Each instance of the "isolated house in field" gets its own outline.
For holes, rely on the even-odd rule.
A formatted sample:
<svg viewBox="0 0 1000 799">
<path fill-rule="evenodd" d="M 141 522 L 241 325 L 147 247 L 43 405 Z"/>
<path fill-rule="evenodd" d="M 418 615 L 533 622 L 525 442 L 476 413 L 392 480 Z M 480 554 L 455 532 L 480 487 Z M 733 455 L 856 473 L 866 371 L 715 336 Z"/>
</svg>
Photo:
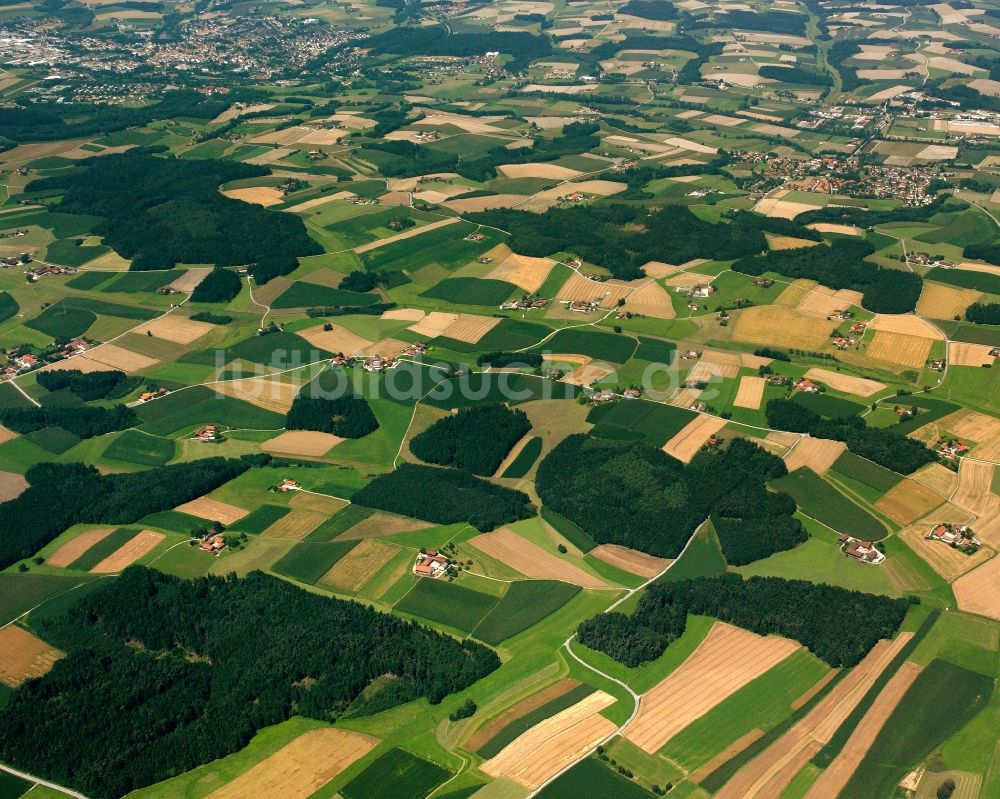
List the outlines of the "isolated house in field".
<svg viewBox="0 0 1000 799">
<path fill-rule="evenodd" d="M 396 362 L 392 357 L 384 358 L 378 355 L 374 355 L 365 359 L 363 363 L 364 370 L 370 372 L 378 372 L 390 369 L 396 367 Z"/>
<path fill-rule="evenodd" d="M 215 535 L 213 536 L 208 536 L 199 543 L 199 548 L 204 551 L 217 556 L 226 546 L 225 538 L 221 535 Z"/>
<path fill-rule="evenodd" d="M 601 404 L 612 401 L 618 397 L 617 393 L 607 390 L 595 392 L 590 399 L 596 404 Z"/>
<path fill-rule="evenodd" d="M 37 358 L 30 354 L 24 354 L 15 358 L 14 357 L 14 362 L 20 369 L 33 369 L 38 363 Z"/>
<path fill-rule="evenodd" d="M 690 293 L 693 298 L 708 298 L 712 292 L 710 285 L 706 284 L 698 284 L 692 288 Z"/>
<path fill-rule="evenodd" d="M 820 389 L 820 386 L 807 378 L 801 378 L 794 383 L 794 388 L 805 393 L 819 393 Z"/>
<path fill-rule="evenodd" d="M 955 548 L 964 549 L 978 549 L 982 543 L 977 539 L 967 525 L 961 525 L 949 523 L 937 524 L 928 534 L 927 538 L 945 543 Z"/>
<path fill-rule="evenodd" d="M 842 534 L 838 539 L 841 544 L 841 548 L 845 555 L 865 564 L 879 564 L 884 561 L 885 555 L 876 548 L 872 542 L 860 540 L 847 535 Z"/>
<path fill-rule="evenodd" d="M 435 578 L 439 577 L 447 573 L 452 564 L 450 559 L 437 551 L 430 550 L 425 552 L 420 552 L 417 556 L 414 563 L 413 572 L 419 576 Z"/>
<path fill-rule="evenodd" d="M 290 491 L 296 491 L 301 490 L 301 484 L 296 481 L 288 479 L 283 479 L 281 483 L 278 485 L 277 490 L 282 493 Z"/>
<path fill-rule="evenodd" d="M 216 425 L 207 425 L 196 430 L 192 437 L 195 440 L 205 442 L 217 442 L 222 440 L 222 436 Z"/>
</svg>

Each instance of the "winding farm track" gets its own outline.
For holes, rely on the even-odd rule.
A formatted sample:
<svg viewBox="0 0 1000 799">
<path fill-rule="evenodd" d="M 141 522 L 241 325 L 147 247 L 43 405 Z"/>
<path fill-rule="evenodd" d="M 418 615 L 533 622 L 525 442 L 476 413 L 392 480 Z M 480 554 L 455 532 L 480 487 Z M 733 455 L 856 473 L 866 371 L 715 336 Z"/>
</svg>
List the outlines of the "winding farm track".
<svg viewBox="0 0 1000 799">
<path fill-rule="evenodd" d="M 598 746 L 602 745 L 621 734 L 626 727 L 633 722 L 639 712 L 641 696 L 624 682 L 599 670 L 579 657 L 571 648 L 571 643 L 576 636 L 575 632 L 563 643 L 563 648 L 570 657 L 585 668 L 623 688 L 632 698 L 634 706 L 629 718 L 576 760 L 566 765 L 531 792 L 526 799 L 533 799 L 550 784 L 594 752 Z M 638 592 L 643 590 L 666 574 L 683 556 L 694 539 L 705 526 L 705 521 L 692 534 L 676 558 L 661 571 L 637 587 L 627 590 L 624 595 L 609 605 L 603 612 L 611 612 L 629 599 Z"/>
</svg>

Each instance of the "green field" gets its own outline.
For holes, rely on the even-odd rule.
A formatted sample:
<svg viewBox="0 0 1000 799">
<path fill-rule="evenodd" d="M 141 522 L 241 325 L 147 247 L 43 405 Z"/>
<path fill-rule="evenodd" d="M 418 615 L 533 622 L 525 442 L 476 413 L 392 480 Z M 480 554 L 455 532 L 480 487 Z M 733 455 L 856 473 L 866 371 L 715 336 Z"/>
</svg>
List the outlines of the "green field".
<svg viewBox="0 0 1000 799">
<path fill-rule="evenodd" d="M 470 277 L 454 277 L 445 279 L 421 294 L 421 296 L 440 300 L 459 305 L 499 306 L 519 290 L 517 286 L 501 280 L 485 279 Z"/>
<path fill-rule="evenodd" d="M 99 290 L 103 293 L 131 293 L 152 292 L 171 283 L 182 276 L 186 270 L 173 269 L 164 271 L 141 272 L 127 272 L 113 278 L 110 282 L 101 285 Z"/>
<path fill-rule="evenodd" d="M 310 542 L 324 542 L 331 541 L 351 527 L 372 516 L 376 511 L 352 503 L 339 511 L 321 524 L 309 534 L 306 540 Z"/>
<path fill-rule="evenodd" d="M 990 294 L 1000 294 L 1000 277 L 991 273 L 957 269 L 945 269 L 937 267 L 930 270 L 926 278 L 937 282 L 959 287 L 973 289 Z"/>
<path fill-rule="evenodd" d="M 0 772 L 0 799 L 17 799 L 31 789 L 34 783 L 28 781 L 6 772 Z"/>
<path fill-rule="evenodd" d="M 840 794 L 841 799 L 869 799 L 874 796 L 888 796 L 907 771 L 969 722 L 988 702 L 994 687 L 993 678 L 960 667 L 943 660 L 932 660 L 918 676 L 887 720 L 853 776 Z"/>
<path fill-rule="evenodd" d="M 10 293 L 4 291 L 0 293 L 0 322 L 3 322 L 12 317 L 18 312 L 19 307 L 15 299 Z"/>
<path fill-rule="evenodd" d="M 663 445 L 695 417 L 695 413 L 687 409 L 639 399 L 637 400 L 621 400 L 595 407 L 590 413 L 587 420 L 595 424 L 593 434 L 604 438 L 620 440 L 641 440 L 658 447 Z"/>
<path fill-rule="evenodd" d="M 883 493 L 895 486 L 903 478 L 899 474 L 858 456 L 846 449 L 833 465 L 832 469 L 837 473 L 854 480 L 858 481 L 871 488 Z"/>
<path fill-rule="evenodd" d="M 726 564 L 716 532 L 710 522 L 696 533 L 681 556 L 657 581 L 662 582 L 670 582 L 717 574 L 726 571 Z"/>
<path fill-rule="evenodd" d="M 786 476 L 770 482 L 771 488 L 789 493 L 795 500 L 802 512 L 838 531 L 867 540 L 880 540 L 888 534 L 886 527 L 877 519 L 865 510 L 852 502 L 816 473 L 805 466 Z"/>
<path fill-rule="evenodd" d="M 494 646 L 511 637 L 531 627 L 564 605 L 578 593 L 581 588 L 564 582 L 563 581 L 518 581 L 511 584 L 504 595 L 473 631 L 473 636 L 484 642 Z"/>
<path fill-rule="evenodd" d="M 524 477 L 534 464 L 541 452 L 543 441 L 541 438 L 536 436 L 529 439 L 521 450 L 500 477 L 507 478 L 517 478 Z"/>
<path fill-rule="evenodd" d="M 817 394 L 798 392 L 791 398 L 796 402 L 825 417 L 832 418 L 840 418 L 856 416 L 864 410 L 865 406 L 849 400 L 824 393 Z"/>
<path fill-rule="evenodd" d="M 78 558 L 70 564 L 68 568 L 83 571 L 89 571 L 107 557 L 122 547 L 136 535 L 137 531 L 132 528 L 118 528 L 92 546 Z"/>
<path fill-rule="evenodd" d="M 284 424 L 284 416 L 258 407 L 238 399 L 218 395 L 208 387 L 196 386 L 191 388 L 174 392 L 162 398 L 139 406 L 137 412 L 142 422 L 141 426 L 144 431 L 154 435 L 168 436 L 185 429 L 214 423 L 222 426 L 245 429 L 279 430 Z M 213 454 L 212 445 L 206 444 L 206 456 Z"/>
<path fill-rule="evenodd" d="M 248 515 L 237 521 L 230 528 L 242 532 L 257 534 L 263 533 L 270 526 L 291 512 L 291 508 L 277 505 L 265 504 L 253 511 Z"/>
<path fill-rule="evenodd" d="M 469 633 L 484 619 L 497 603 L 497 598 L 441 579 L 422 579 L 417 581 L 412 590 L 395 606 L 396 610 L 436 622 L 449 627 Z"/>
<path fill-rule="evenodd" d="M 451 776 L 451 772 L 436 764 L 396 747 L 385 753 L 341 789 L 340 793 L 346 799 L 398 799 L 403 796 L 409 799 L 423 799 Z"/>
<path fill-rule="evenodd" d="M 485 334 L 475 345 L 443 337 L 439 337 L 433 341 L 438 346 L 458 352 L 486 352 L 519 350 L 534 345 L 552 332 L 551 328 L 541 323 L 515 319 L 507 317 Z"/>
<path fill-rule="evenodd" d="M 598 544 L 588 534 L 573 522 L 546 506 L 542 506 L 540 513 L 542 518 L 558 532 L 584 554 L 595 548 Z"/>
<path fill-rule="evenodd" d="M 297 281 L 271 303 L 271 307 L 278 309 L 306 307 L 335 307 L 348 306 L 355 307 L 371 305 L 380 301 L 378 294 L 362 293 L 328 287 L 303 281 Z"/>
<path fill-rule="evenodd" d="M 623 364 L 635 353 L 637 346 L 636 340 L 623 335 L 575 328 L 560 330 L 551 338 L 534 350 L 555 353 L 586 355 L 593 359 Z"/>
<path fill-rule="evenodd" d="M 334 565 L 357 545 L 358 541 L 335 541 L 327 543 L 298 542 L 292 549 L 272 566 L 273 571 L 305 583 L 314 584 L 328 572 Z"/>
<path fill-rule="evenodd" d="M 230 352 L 232 356 L 245 359 L 257 363 L 287 368 L 286 364 L 303 364 L 330 356 L 332 354 L 319 349 L 293 333 L 282 331 L 263 335 L 255 335 L 232 346 Z"/>
<path fill-rule="evenodd" d="M 639 344 L 633 356 L 637 359 L 654 363 L 668 364 L 672 363 L 676 350 L 676 345 L 672 342 L 641 336 L 639 336 Z"/>
<path fill-rule="evenodd" d="M 114 439 L 101 456 L 106 459 L 147 466 L 160 466 L 166 464 L 174 455 L 175 449 L 174 440 L 150 435 L 134 430 L 126 430 L 121 435 Z"/>
<path fill-rule="evenodd" d="M 595 757 L 590 757 L 580 762 L 537 794 L 540 799 L 651 799 L 654 794 L 614 770 Z"/>
<path fill-rule="evenodd" d="M 529 713 L 514 720 L 503 728 L 478 749 L 477 754 L 486 759 L 493 757 L 521 734 L 540 722 L 570 707 L 595 691 L 594 687 L 584 683 L 577 686 L 566 693 L 546 703 Z"/>
</svg>

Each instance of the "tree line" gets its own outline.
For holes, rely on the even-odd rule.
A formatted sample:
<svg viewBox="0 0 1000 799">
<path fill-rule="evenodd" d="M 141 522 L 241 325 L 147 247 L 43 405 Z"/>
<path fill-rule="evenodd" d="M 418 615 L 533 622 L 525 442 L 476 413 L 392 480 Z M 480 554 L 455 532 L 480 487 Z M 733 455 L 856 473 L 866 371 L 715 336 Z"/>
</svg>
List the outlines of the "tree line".
<svg viewBox="0 0 1000 799">
<path fill-rule="evenodd" d="M 707 615 L 762 635 L 776 634 L 796 640 L 833 667 L 850 667 L 858 664 L 880 639 L 893 637 L 905 615 L 910 601 L 799 580 L 788 580 L 776 577 L 751 577 L 745 580 L 734 572 L 675 582 L 653 583 L 643 595 L 635 612 L 630 616 L 615 612 L 601 614 L 581 624 L 577 632 L 580 643 L 605 653 L 627 666 L 635 667 L 654 660 L 683 633 L 688 613 Z"/>
<path fill-rule="evenodd" d="M 740 566 L 805 542 L 807 534 L 793 515 L 797 507 L 790 495 L 768 491 L 766 482 L 788 473 L 782 460 L 744 439 L 737 439 L 720 451 L 702 451 L 686 466 L 654 446 L 641 442 L 608 440 L 575 433 L 558 444 L 539 465 L 535 482 L 541 502 L 586 531 L 596 542 L 619 544 L 661 557 L 675 558 L 700 524 L 711 516 L 728 563 Z"/>
<path fill-rule="evenodd" d="M 978 324 L 1000 325 L 1000 303 L 974 303 L 967 308 L 965 314 L 967 321 Z"/>
<path fill-rule="evenodd" d="M 536 511 L 525 493 L 495 484 L 458 469 L 403 463 L 395 470 L 377 477 L 353 496 L 352 501 L 359 505 L 375 508 L 440 524 L 467 522 L 480 531 L 488 531 L 505 524 L 534 516 Z"/>
<path fill-rule="evenodd" d="M 769 427 L 794 432 L 807 433 L 817 438 L 831 439 L 844 442 L 849 450 L 862 457 L 902 474 L 910 474 L 926 464 L 936 460 L 936 455 L 921 442 L 895 432 L 888 428 L 868 427 L 863 418 L 856 416 L 837 418 L 825 418 L 812 409 L 794 401 L 782 399 L 773 399 L 766 402 L 765 413 Z"/>
<path fill-rule="evenodd" d="M 135 565 L 61 615 L 39 620 L 38 634 L 67 653 L 45 677 L 25 684 L 0 713 L 0 752 L 7 763 L 76 788 L 98 799 L 113 799 L 242 749 L 258 730 L 298 715 L 334 722 L 367 691 L 377 698 L 372 682 L 389 674 L 391 706 L 424 697 L 435 704 L 500 667 L 496 653 L 479 643 L 459 640 L 354 602 L 331 599 L 302 590 L 282 580 L 255 571 L 246 577 L 208 577 L 188 581 Z"/>
<path fill-rule="evenodd" d="M 0 505 L 0 568 L 6 568 L 21 559 L 30 556 L 75 523 L 130 524 L 149 514 L 170 509 L 208 493 L 255 465 L 263 465 L 270 461 L 270 455 L 254 455 L 237 459 L 209 458 L 132 473 L 102 475 L 94 467 L 76 463 L 67 464 L 43 463 L 30 467 L 24 475 L 30 486 L 18 497 Z"/>
<path fill-rule="evenodd" d="M 0 409 L 0 423 L 17 433 L 26 434 L 48 427 L 59 427 L 81 438 L 90 438 L 112 432 L 127 429 L 138 423 L 138 417 L 134 410 L 123 404 L 118 404 L 111 408 L 79 406 L 50 405 Z"/>
<path fill-rule="evenodd" d="M 914 310 L 922 289 L 923 281 L 917 274 L 899 269 L 884 268 L 863 259 L 875 252 L 874 246 L 863 240 L 837 239 L 829 247 L 819 248 L 810 247 L 775 251 L 762 255 L 741 258 L 732 265 L 733 271 L 756 276 L 768 272 L 776 272 L 788 277 L 812 279 L 834 289 L 847 288 L 863 292 L 862 305 L 872 312 L 899 314 Z"/>
<path fill-rule="evenodd" d="M 492 476 L 514 446 L 533 427 L 523 411 L 497 403 L 461 408 L 456 414 L 443 417 L 410 441 L 410 450 L 415 456 L 428 463 L 454 467 L 482 476 Z"/>
</svg>

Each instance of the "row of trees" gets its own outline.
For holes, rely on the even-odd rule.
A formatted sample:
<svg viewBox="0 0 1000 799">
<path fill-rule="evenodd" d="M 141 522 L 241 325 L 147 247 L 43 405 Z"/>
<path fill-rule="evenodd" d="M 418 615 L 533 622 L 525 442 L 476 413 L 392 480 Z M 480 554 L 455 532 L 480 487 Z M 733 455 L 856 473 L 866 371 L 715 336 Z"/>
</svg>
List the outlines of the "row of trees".
<svg viewBox="0 0 1000 799">
<path fill-rule="evenodd" d="M 0 422 L 11 430 L 23 434 L 34 432 L 50 426 L 59 427 L 81 438 L 88 438 L 130 428 L 139 421 L 135 411 L 120 403 L 111 409 L 100 407 L 49 405 L 21 408 L 0 408 Z"/>
<path fill-rule="evenodd" d="M 115 370 L 88 372 L 72 369 L 37 372 L 36 378 L 39 385 L 51 392 L 67 389 L 83 401 L 92 401 L 123 396 L 136 384 L 123 371 Z"/>
<path fill-rule="evenodd" d="M 396 470 L 380 476 L 356 493 L 352 499 L 358 505 L 376 508 L 441 524 L 467 522 L 480 531 L 489 531 L 501 525 L 534 516 L 536 511 L 525 493 L 500 486 L 472 475 L 462 470 L 403 463 Z"/>
<path fill-rule="evenodd" d="M 900 270 L 883 268 L 863 259 L 876 250 L 867 240 L 838 239 L 827 248 L 819 249 L 813 247 L 774 251 L 762 256 L 746 257 L 736 261 L 732 267 L 733 271 L 751 275 L 760 275 L 766 272 L 776 272 L 789 277 L 811 279 L 835 289 L 853 289 L 863 292 L 862 304 L 868 310 L 879 313 L 906 313 L 914 310 L 922 289 L 922 280 L 916 273 Z"/>
<path fill-rule="evenodd" d="M 598 543 L 616 543 L 661 557 L 675 558 L 698 526 L 711 515 L 728 562 L 738 566 L 793 547 L 805 540 L 807 535 L 793 515 L 797 506 L 788 494 L 769 492 L 764 483 L 787 473 L 782 460 L 744 439 L 736 439 L 723 451 L 699 453 L 687 467 L 661 450 L 643 442 L 607 440 L 576 433 L 563 441 L 541 462 L 536 475 L 536 488 L 543 503 L 582 528 Z"/>
<path fill-rule="evenodd" d="M 379 424 L 366 399 L 362 397 L 345 396 L 336 399 L 314 398 L 299 396 L 294 399 L 292 406 L 286 416 L 285 428 L 289 430 L 309 430 L 329 433 L 345 438 L 360 438 L 376 430 Z"/>
<path fill-rule="evenodd" d="M 963 256 L 970 259 L 981 260 L 1000 265 L 1000 243 L 983 243 L 981 244 L 969 244 L 964 247 L 963 252 Z"/>
<path fill-rule="evenodd" d="M 887 428 L 868 427 L 862 417 L 825 418 L 812 409 L 794 401 L 782 399 L 773 399 L 768 401 L 765 409 L 768 425 L 773 428 L 809 434 L 818 438 L 830 439 L 844 442 L 849 450 L 882 466 L 903 474 L 909 474 L 935 460 L 936 455 L 920 441 L 896 433 Z"/>
<path fill-rule="evenodd" d="M 29 468 L 24 475 L 30 486 L 18 497 L 0 505 L 0 569 L 32 554 L 76 523 L 130 524 L 149 514 L 171 509 L 211 491 L 255 465 L 265 465 L 271 456 L 257 455 L 237 459 L 209 458 L 132 473 L 101 475 L 95 468 L 78 463 L 68 464 L 42 463 Z"/>
<path fill-rule="evenodd" d="M 329 721 L 339 718 L 377 678 L 390 675 L 392 706 L 426 696 L 434 704 L 450 693 L 464 689 L 501 665 L 495 652 L 480 644 L 453 638 L 356 603 L 325 598 L 256 571 L 245 578 L 208 577 L 189 582 L 135 565 L 62 615 L 39 623 L 40 635 L 68 653 L 46 676 L 23 686 L 0 714 L 0 752 L 6 762 L 78 789 L 97 799 L 112 799 L 242 749 L 257 730 L 298 714 Z"/>
<path fill-rule="evenodd" d="M 630 616 L 615 612 L 602 614 L 581 624 L 577 633 L 580 641 L 588 647 L 605 653 L 627 666 L 635 667 L 659 657 L 669 644 L 683 633 L 688 613 L 708 615 L 762 635 L 776 634 L 799 641 L 817 656 L 834 667 L 853 667 L 872 649 L 879 639 L 893 637 L 907 612 L 908 600 L 864 593 L 812 582 L 771 577 L 752 577 L 745 580 L 733 572 L 720 575 L 651 585 L 642 597 L 634 614 Z"/>
<path fill-rule="evenodd" d="M 426 462 L 463 469 L 477 475 L 492 476 L 513 447 L 533 427 L 523 411 L 509 408 L 502 404 L 487 404 L 460 409 L 456 414 L 443 417 L 410 441 L 410 450 L 415 456 Z"/>
<path fill-rule="evenodd" d="M 980 324 L 1000 325 L 1000 303 L 975 303 L 967 308 L 965 316 L 968 321 L 973 323 Z"/>
<path fill-rule="evenodd" d="M 258 284 L 297 268 L 297 256 L 320 254 L 322 248 L 309 237 L 300 218 L 222 196 L 217 187 L 229 181 L 268 175 L 267 169 L 234 161 L 214 160 L 194 161 L 155 156 L 147 151 L 137 150 L 90 160 L 63 173 L 31 182 L 28 193 L 58 190 L 65 192 L 55 209 L 62 213 L 97 215 L 105 220 L 93 231 L 120 254 L 133 261 L 132 270 L 167 269 L 178 263 L 211 263 L 221 266 L 248 265 Z"/>
</svg>

